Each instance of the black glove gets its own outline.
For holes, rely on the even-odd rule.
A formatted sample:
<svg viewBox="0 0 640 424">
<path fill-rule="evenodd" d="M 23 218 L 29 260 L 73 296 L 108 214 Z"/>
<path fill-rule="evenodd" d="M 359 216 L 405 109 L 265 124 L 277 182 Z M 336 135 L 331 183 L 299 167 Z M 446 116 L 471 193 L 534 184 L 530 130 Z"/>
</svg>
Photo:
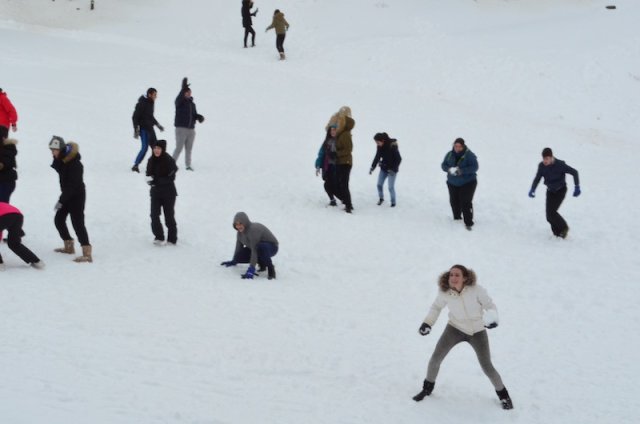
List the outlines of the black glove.
<svg viewBox="0 0 640 424">
<path fill-rule="evenodd" d="M 199 114 L 196 115 L 196 120 L 200 123 L 201 123 L 205 120 L 204 116 L 203 116 Z"/>
<path fill-rule="evenodd" d="M 427 335 L 429 334 L 431 330 L 431 326 L 430 325 L 426 323 L 422 323 L 419 329 L 419 333 L 423 336 Z"/>
<path fill-rule="evenodd" d="M 492 329 L 497 327 L 499 325 L 495 322 L 493 322 L 487 325 L 484 326 L 488 329 Z"/>
</svg>

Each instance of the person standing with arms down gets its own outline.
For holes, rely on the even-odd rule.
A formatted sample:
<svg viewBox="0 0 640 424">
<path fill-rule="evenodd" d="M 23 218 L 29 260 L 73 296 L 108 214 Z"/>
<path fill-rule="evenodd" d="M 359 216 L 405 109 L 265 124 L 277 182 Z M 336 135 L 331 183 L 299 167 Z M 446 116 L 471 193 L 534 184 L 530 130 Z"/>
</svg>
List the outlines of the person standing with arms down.
<svg viewBox="0 0 640 424">
<path fill-rule="evenodd" d="M 58 136 L 53 136 L 49 144 L 53 159 L 51 166 L 59 175 L 61 194 L 54 208 L 56 212 L 54 222 L 61 238 L 64 242 L 64 247 L 55 249 L 58 253 L 75 254 L 74 242 L 66 224 L 66 219 L 70 214 L 73 227 L 82 249 L 82 255 L 74 259 L 75 262 L 92 262 L 92 248 L 85 225 L 84 211 L 86 200 L 86 191 L 83 179 L 83 165 L 80 160 L 79 146 L 73 142 L 65 142 L 63 138 Z"/>
<path fill-rule="evenodd" d="M 134 128 L 134 138 L 141 140 L 141 148 L 137 156 L 131 169 L 134 172 L 139 172 L 139 165 L 145 157 L 148 148 L 152 148 L 155 144 L 157 139 L 154 128 L 156 125 L 160 131 L 164 131 L 164 127 L 158 123 L 154 116 L 154 107 L 157 96 L 157 89 L 151 87 L 147 91 L 146 96 L 140 96 L 136 105 L 132 116 L 132 120 Z"/>
<path fill-rule="evenodd" d="M 175 204 L 177 195 L 177 191 L 174 182 L 178 169 L 174 160 L 166 151 L 166 140 L 158 140 L 152 151 L 152 155 L 148 160 L 146 172 L 148 184 L 151 186 L 150 193 L 151 204 L 150 208 L 151 226 L 152 232 L 155 237 L 154 244 L 158 245 L 162 245 L 165 239 L 162 225 L 160 219 L 161 212 L 164 211 L 165 224 L 167 228 L 167 243 L 174 246 L 177 242 L 177 226 L 175 218 Z"/>
<path fill-rule="evenodd" d="M 195 125 L 196 121 L 200 123 L 204 122 L 204 117 L 197 113 L 196 105 L 193 101 L 192 92 L 186 76 L 182 81 L 182 88 L 175 101 L 175 106 L 176 110 L 174 123 L 176 136 L 176 146 L 172 156 L 175 162 L 177 161 L 184 147 L 185 149 L 185 164 L 187 170 L 194 171 L 191 165 L 192 151 L 195 138 Z"/>
<path fill-rule="evenodd" d="M 257 8 L 254 12 L 251 12 L 251 8 L 253 7 L 253 1 L 249 0 L 243 0 L 241 9 L 242 23 L 245 31 L 244 34 L 244 48 L 247 48 L 247 43 L 248 35 L 251 34 L 252 36 L 252 43 L 251 47 L 255 47 L 255 37 L 256 33 L 252 27 L 252 17 L 256 17 L 258 10 Z"/>
<path fill-rule="evenodd" d="M 563 161 L 555 158 L 551 148 L 547 147 L 542 150 L 542 156 L 543 160 L 539 164 L 537 172 L 529 192 L 529 197 L 534 198 L 536 189 L 540 181 L 544 176 L 544 183 L 547 187 L 546 196 L 546 218 L 550 225 L 553 233 L 556 237 L 566 238 L 569 230 L 567 223 L 558 211 L 566 195 L 567 189 L 565 175 L 570 173 L 573 177 L 575 186 L 573 196 L 578 197 L 581 193 L 578 171 L 568 165 Z"/>
<path fill-rule="evenodd" d="M 266 28 L 265 33 L 270 29 L 274 28 L 276 33 L 276 47 L 278 51 L 280 56 L 280 60 L 285 60 L 285 53 L 283 45 L 285 40 L 286 33 L 289 29 L 289 25 L 282 12 L 278 9 L 275 9 L 271 25 Z"/>
<path fill-rule="evenodd" d="M 4 230 L 7 230 L 7 243 L 9 248 L 26 263 L 37 269 L 43 269 L 45 265 L 32 251 L 22 244 L 21 240 L 24 234 L 22 227 L 23 226 L 24 218 L 20 210 L 8 203 L 0 202 L 0 236 Z M 6 267 L 0 254 L 0 271 L 4 271 Z"/>
<path fill-rule="evenodd" d="M 388 188 L 390 195 L 391 207 L 396 207 L 395 181 L 399 168 L 402 159 L 398 149 L 398 144 L 396 139 L 391 139 L 386 132 L 374 134 L 374 140 L 377 146 L 377 150 L 370 169 L 371 175 L 378 165 L 380 169 L 378 178 L 377 187 L 379 198 L 377 205 L 381 205 L 384 201 L 383 188 L 384 182 L 388 179 Z"/>
<path fill-rule="evenodd" d="M 423 383 L 423 389 L 412 398 L 417 402 L 421 401 L 432 393 L 441 363 L 453 347 L 462 342 L 468 342 L 474 350 L 482 368 L 494 387 L 502 405 L 503 409 L 513 409 L 513 404 L 508 392 L 502 381 L 501 377 L 492 364 L 491 360 L 488 336 L 486 329 L 492 329 L 498 327 L 498 317 L 496 307 L 484 288 L 476 283 L 477 278 L 475 272 L 461 265 L 454 265 L 448 271 L 441 274 L 438 281 L 439 292 L 418 332 L 423 336 L 428 335 L 444 307 L 448 307 L 449 313 L 449 321 L 443 333 L 437 343 L 428 365 L 427 376 Z"/>
<path fill-rule="evenodd" d="M 477 184 L 477 172 L 479 168 L 478 162 L 476 156 L 466 145 L 464 139 L 458 137 L 454 142 L 452 150 L 446 154 L 440 168 L 447 173 L 447 185 L 449 193 L 449 198 L 454 220 L 458 220 L 463 219 L 467 230 L 471 230 L 474 224 L 473 217 L 473 199 Z"/>
<path fill-rule="evenodd" d="M 336 125 L 336 167 L 338 190 L 340 200 L 345 204 L 345 212 L 352 213 L 353 209 L 352 201 L 349 186 L 350 173 L 352 168 L 353 160 L 352 152 L 353 145 L 351 132 L 355 125 L 355 121 L 351 116 L 351 109 L 347 106 L 342 106 L 337 113 L 333 115 L 327 125 L 327 129 L 333 125 Z"/>
<path fill-rule="evenodd" d="M 0 142 L 4 141 L 8 136 L 9 132 L 9 128 L 11 128 L 13 132 L 17 131 L 17 122 L 18 118 L 17 111 L 5 92 L 0 88 Z"/>
</svg>

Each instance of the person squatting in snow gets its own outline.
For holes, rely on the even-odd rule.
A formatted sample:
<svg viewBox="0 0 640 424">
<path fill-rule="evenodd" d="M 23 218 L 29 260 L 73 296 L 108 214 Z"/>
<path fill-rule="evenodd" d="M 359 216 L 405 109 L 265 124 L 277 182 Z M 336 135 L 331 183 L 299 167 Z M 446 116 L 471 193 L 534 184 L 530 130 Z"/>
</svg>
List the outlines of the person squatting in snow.
<svg viewBox="0 0 640 424">
<path fill-rule="evenodd" d="M 239 263 L 249 263 L 249 267 L 245 273 L 241 275 L 241 279 L 252 279 L 260 272 L 267 270 L 269 280 L 277 278 L 275 268 L 271 258 L 277 254 L 279 246 L 278 241 L 271 231 L 263 224 L 256 222 L 251 222 L 249 218 L 245 212 L 239 212 L 234 216 L 233 227 L 237 233 L 237 238 L 235 251 L 232 260 L 222 262 L 221 265 L 227 267 L 234 266 Z M 257 263 L 260 269 L 255 269 Z"/>
<path fill-rule="evenodd" d="M 383 188 L 384 183 L 388 178 L 388 188 L 390 195 L 391 207 L 396 207 L 396 202 L 395 181 L 402 158 L 399 152 L 397 140 L 390 138 L 386 132 L 375 134 L 373 138 L 377 146 L 376 154 L 372 162 L 369 174 L 372 174 L 378 165 L 380 168 L 377 184 L 377 188 L 379 199 L 377 205 L 381 205 L 384 201 Z"/>
<path fill-rule="evenodd" d="M 148 160 L 146 170 L 147 182 L 150 186 L 150 207 L 151 229 L 155 239 L 153 244 L 162 245 L 165 240 L 164 231 L 160 219 L 161 212 L 164 212 L 165 224 L 167 228 L 167 243 L 174 246 L 177 242 L 177 226 L 175 218 L 175 205 L 177 194 L 175 183 L 174 183 L 178 169 L 174 159 L 166 152 L 167 140 L 158 140 L 152 149 L 152 155 Z"/>
<path fill-rule="evenodd" d="M 0 236 L 4 230 L 7 230 L 7 243 L 9 248 L 26 263 L 37 269 L 42 269 L 45 265 L 32 251 L 22 244 L 22 237 L 24 236 L 23 227 L 24 218 L 20 210 L 6 202 L 0 202 Z M 6 267 L 3 261 L 2 255 L 0 253 L 0 271 L 4 271 Z"/>
<path fill-rule="evenodd" d="M 428 365 L 427 374 L 421 392 L 412 398 L 416 401 L 421 401 L 432 393 L 441 363 L 453 347 L 461 342 L 467 342 L 472 346 L 483 370 L 493 385 L 504 409 L 512 409 L 513 405 L 507 390 L 502 381 L 501 377 L 494 367 L 491 361 L 488 336 L 486 329 L 496 328 L 498 324 L 498 317 L 496 307 L 484 288 L 477 284 L 476 272 L 461 265 L 453 265 L 450 270 L 441 274 L 438 280 L 439 292 L 422 324 L 419 329 L 419 333 L 423 336 L 427 336 L 436 322 L 442 310 L 446 306 L 449 310 L 449 318 L 446 328 L 437 343 Z"/>
<path fill-rule="evenodd" d="M 184 147 L 185 149 L 185 165 L 187 170 L 193 171 L 191 159 L 192 159 L 192 151 L 195 139 L 195 125 L 196 121 L 200 123 L 204 122 L 204 117 L 197 112 L 196 106 L 191 95 L 192 93 L 188 80 L 185 76 L 182 81 L 182 87 L 175 101 L 175 118 L 174 123 L 175 127 L 176 145 L 172 156 L 175 161 L 177 161 Z"/>
<path fill-rule="evenodd" d="M 157 139 L 154 128 L 156 125 L 162 133 L 165 128 L 154 118 L 154 108 L 157 97 L 157 90 L 151 86 L 147 91 L 146 96 L 140 96 L 133 112 L 132 119 L 134 130 L 134 139 L 140 139 L 141 147 L 139 152 L 134 161 L 134 166 L 130 169 L 134 172 L 139 172 L 139 165 L 143 160 L 149 147 L 153 148 Z"/>
<path fill-rule="evenodd" d="M 477 172 L 479 168 L 478 162 L 476 156 L 466 145 L 465 141 L 461 138 L 457 138 L 453 144 L 452 150 L 446 154 L 440 168 L 447 173 L 447 185 L 449 193 L 449 198 L 454 220 L 458 220 L 463 219 L 467 230 L 470 230 L 474 224 L 473 217 L 473 199 L 477 184 Z"/>
</svg>

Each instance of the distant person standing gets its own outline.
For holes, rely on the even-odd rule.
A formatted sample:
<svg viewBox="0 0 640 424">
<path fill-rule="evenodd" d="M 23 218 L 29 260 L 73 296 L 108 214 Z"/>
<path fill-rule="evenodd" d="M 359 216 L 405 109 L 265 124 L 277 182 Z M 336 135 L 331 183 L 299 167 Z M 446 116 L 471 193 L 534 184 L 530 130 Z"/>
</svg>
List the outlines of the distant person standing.
<svg viewBox="0 0 640 424">
<path fill-rule="evenodd" d="M 0 140 L 0 202 L 4 202 L 9 203 L 11 195 L 15 189 L 18 176 L 16 170 L 17 140 L 9 138 L 5 138 L 4 140 Z"/>
<path fill-rule="evenodd" d="M 174 246 L 177 242 L 177 226 L 175 218 L 175 204 L 177 195 L 177 191 L 175 185 L 175 179 L 178 169 L 174 160 L 166 151 L 166 140 L 158 140 L 152 151 L 152 155 L 148 160 L 146 172 L 148 184 L 151 186 L 150 193 L 151 205 L 150 209 L 151 225 L 152 232 L 155 237 L 154 244 L 159 245 L 163 245 L 165 238 L 163 228 L 160 219 L 161 212 L 164 212 L 165 224 L 167 228 L 167 243 Z"/>
<path fill-rule="evenodd" d="M 17 131 L 17 122 L 18 118 L 17 111 L 5 92 L 0 88 L 0 142 L 7 138 L 9 133 L 9 128 L 11 128 L 13 132 Z"/>
<path fill-rule="evenodd" d="M 172 156 L 175 162 L 177 161 L 183 149 L 186 148 L 185 159 L 186 170 L 194 171 L 191 164 L 193 146 L 195 139 L 195 125 L 196 121 L 200 123 L 204 122 L 204 117 L 198 113 L 192 96 L 192 92 L 186 76 L 182 81 L 182 87 L 175 101 L 175 107 L 176 109 L 174 122 L 176 135 L 176 145 Z"/>
<path fill-rule="evenodd" d="M 155 144 L 157 139 L 154 128 L 156 125 L 160 131 L 164 131 L 164 127 L 158 123 L 154 116 L 154 107 L 157 96 L 157 90 L 154 88 L 149 88 L 145 96 L 140 96 L 134 110 L 132 118 L 134 129 L 134 138 L 141 140 L 141 148 L 134 162 L 132 171 L 139 172 L 139 165 L 145 157 L 148 148 L 152 148 Z"/>
<path fill-rule="evenodd" d="M 467 230 L 471 230 L 474 224 L 473 217 L 473 199 L 477 184 L 477 172 L 479 167 L 476 155 L 466 146 L 464 139 L 458 138 L 454 141 L 452 150 L 446 154 L 440 168 L 447 173 L 447 185 L 449 193 L 449 198 L 454 220 L 458 220 L 463 219 Z"/>
<path fill-rule="evenodd" d="M 250 11 L 254 4 L 252 0 L 243 0 L 241 9 L 242 23 L 245 31 L 244 34 L 244 48 L 247 48 L 247 43 L 248 35 L 251 34 L 252 36 L 252 43 L 251 47 L 255 47 L 255 38 L 256 34 L 252 26 L 252 17 L 256 16 L 259 9 L 258 8 L 253 12 Z"/>
<path fill-rule="evenodd" d="M 351 116 L 351 109 L 347 106 L 342 106 L 337 113 L 333 115 L 327 125 L 327 129 L 334 125 L 336 126 L 336 168 L 338 189 L 339 197 L 345 205 L 345 212 L 352 213 L 353 207 L 349 186 L 350 174 L 352 168 L 353 160 L 352 152 L 353 150 L 353 144 L 351 132 L 355 125 L 355 121 Z"/>
<path fill-rule="evenodd" d="M 22 244 L 21 240 L 24 234 L 22 227 L 23 226 L 24 218 L 20 210 L 6 202 L 0 202 L 0 235 L 3 230 L 7 230 L 7 243 L 9 248 L 26 263 L 37 269 L 42 269 L 45 265 L 32 251 Z M 5 265 L 0 254 L 0 271 L 5 271 Z"/>
<path fill-rule="evenodd" d="M 70 254 L 75 254 L 74 242 L 66 225 L 66 219 L 70 214 L 72 225 L 82 248 L 82 255 L 74 259 L 75 262 L 92 262 L 92 248 L 85 225 L 84 211 L 86 200 L 86 191 L 83 176 L 84 169 L 79 151 L 79 146 L 73 142 L 65 142 L 63 138 L 58 136 L 53 136 L 49 144 L 53 159 L 51 166 L 59 175 L 61 193 L 54 208 L 56 212 L 54 220 L 55 225 L 64 244 L 63 248 L 56 248 L 55 252 Z"/>
<path fill-rule="evenodd" d="M 381 205 L 384 201 L 383 188 L 384 183 L 388 178 L 388 188 L 390 195 L 391 207 L 396 207 L 395 181 L 402 158 L 399 152 L 397 140 L 390 138 L 386 132 L 374 134 L 374 140 L 377 146 L 376 154 L 372 162 L 369 174 L 372 174 L 376 167 L 380 166 L 380 170 L 378 178 L 377 187 L 379 198 L 377 205 Z"/>
<path fill-rule="evenodd" d="M 542 156 L 543 160 L 539 163 L 537 172 L 529 192 L 529 197 L 534 198 L 536 189 L 540 181 L 544 176 L 544 183 L 547 187 L 546 196 L 546 218 L 550 225 L 553 233 L 556 237 L 566 238 L 569 230 L 567 223 L 558 212 L 567 192 L 567 185 L 565 179 L 565 174 L 572 174 L 574 181 L 574 189 L 573 196 L 577 197 L 581 194 L 578 171 L 568 165 L 563 161 L 555 158 L 551 148 L 547 147 L 542 150 Z"/>
<path fill-rule="evenodd" d="M 289 24 L 285 18 L 283 13 L 279 9 L 275 9 L 271 25 L 266 28 L 265 33 L 270 29 L 274 28 L 276 33 L 276 47 L 278 51 L 280 56 L 280 60 L 285 60 L 285 53 L 283 45 L 285 40 L 286 33 L 289 28 Z"/>
</svg>

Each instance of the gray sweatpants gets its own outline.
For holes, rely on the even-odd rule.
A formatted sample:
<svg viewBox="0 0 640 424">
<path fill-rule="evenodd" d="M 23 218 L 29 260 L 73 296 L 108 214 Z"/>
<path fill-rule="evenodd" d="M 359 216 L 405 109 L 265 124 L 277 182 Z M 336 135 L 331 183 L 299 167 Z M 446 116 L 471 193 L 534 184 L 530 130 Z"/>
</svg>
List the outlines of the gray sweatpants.
<svg viewBox="0 0 640 424">
<path fill-rule="evenodd" d="M 448 324 L 438 342 L 428 365 L 427 380 L 431 382 L 435 382 L 441 363 L 452 348 L 459 343 L 465 341 L 471 345 L 475 352 L 479 361 L 483 371 L 488 376 L 496 391 L 502 390 L 504 385 L 499 374 L 494 367 L 491 361 L 489 343 L 486 329 L 471 336 L 464 333 Z"/>
<path fill-rule="evenodd" d="M 175 127 L 176 141 L 176 146 L 172 156 L 176 163 L 183 149 L 186 148 L 185 159 L 185 163 L 186 167 L 191 167 L 191 155 L 194 142 L 195 138 L 195 129 L 191 129 L 182 127 Z"/>
</svg>

